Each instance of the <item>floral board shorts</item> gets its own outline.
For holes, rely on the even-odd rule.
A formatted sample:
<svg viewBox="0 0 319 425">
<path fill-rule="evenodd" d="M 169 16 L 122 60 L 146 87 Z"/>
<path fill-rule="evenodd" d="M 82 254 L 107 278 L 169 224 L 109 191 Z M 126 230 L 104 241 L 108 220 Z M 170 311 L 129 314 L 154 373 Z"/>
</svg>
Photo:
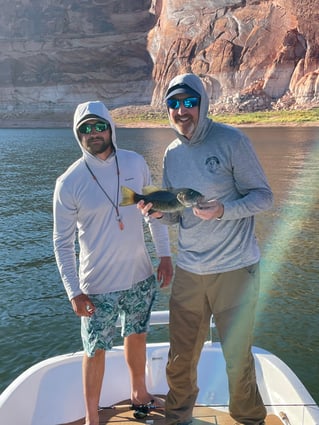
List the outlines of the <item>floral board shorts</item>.
<svg viewBox="0 0 319 425">
<path fill-rule="evenodd" d="M 93 357 L 97 349 L 108 350 L 112 349 L 113 345 L 113 339 L 116 333 L 116 323 L 119 316 L 122 324 L 121 334 L 123 338 L 132 334 L 140 334 L 148 331 L 151 312 L 152 307 L 156 298 L 157 290 L 157 284 L 154 274 L 148 278 L 134 285 L 129 289 L 105 294 L 89 295 L 90 299 L 96 307 L 94 314 L 90 317 L 81 317 L 81 335 L 84 350 L 89 357 Z"/>
</svg>

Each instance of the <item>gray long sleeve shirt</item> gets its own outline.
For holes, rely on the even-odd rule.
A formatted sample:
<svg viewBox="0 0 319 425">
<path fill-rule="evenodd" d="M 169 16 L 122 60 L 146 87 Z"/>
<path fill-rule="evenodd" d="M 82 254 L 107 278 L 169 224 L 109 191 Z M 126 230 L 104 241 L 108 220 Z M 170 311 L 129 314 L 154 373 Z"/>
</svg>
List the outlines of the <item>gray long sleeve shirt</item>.
<svg viewBox="0 0 319 425">
<path fill-rule="evenodd" d="M 239 269 L 253 264 L 259 261 L 260 253 L 254 232 L 254 215 L 270 208 L 273 202 L 273 195 L 260 163 L 248 138 L 238 129 L 214 122 L 207 118 L 208 102 L 207 96 L 193 74 L 186 74 L 186 78 L 182 81 L 201 94 L 200 116 L 198 125 L 193 137 L 189 140 L 177 133 L 178 138 L 169 145 L 165 153 L 164 162 L 163 187 L 188 187 L 200 192 L 208 199 L 216 199 L 224 203 L 224 214 L 221 220 L 203 220 L 195 216 L 191 208 L 186 208 L 181 215 L 175 214 L 165 214 L 163 222 L 170 224 L 179 222 L 177 265 L 183 269 L 198 274 L 219 273 Z M 172 82 L 171 86 L 182 82 L 178 80 Z"/>
</svg>

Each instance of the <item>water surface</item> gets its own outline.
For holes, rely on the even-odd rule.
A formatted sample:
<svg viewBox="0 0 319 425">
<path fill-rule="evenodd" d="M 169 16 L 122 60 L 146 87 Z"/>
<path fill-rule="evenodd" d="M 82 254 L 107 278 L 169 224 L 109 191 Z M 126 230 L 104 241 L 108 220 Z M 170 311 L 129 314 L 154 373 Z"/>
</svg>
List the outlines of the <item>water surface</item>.
<svg viewBox="0 0 319 425">
<path fill-rule="evenodd" d="M 1 350 L 0 359 L 0 392 L 19 374 L 34 363 L 54 355 L 81 350 L 79 319 L 74 315 L 63 288 L 56 267 L 52 249 L 52 196 L 55 180 L 81 153 L 70 130 L 53 129 L 25 130 L 0 130 L 1 185 L 0 190 L 0 253 L 1 263 L 0 286 L 1 290 L 0 315 Z M 251 138 L 269 179 L 275 195 L 275 204 L 272 210 L 258 216 L 256 231 L 263 252 L 262 269 L 262 286 L 255 335 L 255 344 L 273 352 L 284 360 L 297 374 L 315 399 L 319 402 L 318 378 L 319 374 L 319 297 L 318 292 L 319 270 L 319 160 L 319 128 L 284 128 L 247 128 L 243 129 Z M 119 129 L 117 133 L 119 147 L 133 149 L 144 155 L 151 169 L 154 183 L 160 185 L 163 153 L 173 135 L 170 129 Z M 168 336 L 166 327 L 158 326 L 149 334 L 149 341 L 165 341 Z M 163 290 L 155 309 L 167 309 L 169 290 Z M 173 255 L 176 253 L 176 230 L 174 226 L 171 231 Z M 146 233 L 148 244 L 155 266 L 156 262 L 153 248 Z"/>
</svg>

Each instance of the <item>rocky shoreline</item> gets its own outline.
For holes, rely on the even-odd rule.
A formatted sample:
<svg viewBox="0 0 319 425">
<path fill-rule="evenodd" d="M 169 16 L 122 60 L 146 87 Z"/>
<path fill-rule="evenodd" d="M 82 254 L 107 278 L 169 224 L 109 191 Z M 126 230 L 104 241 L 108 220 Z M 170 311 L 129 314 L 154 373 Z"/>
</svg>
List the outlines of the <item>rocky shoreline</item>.
<svg viewBox="0 0 319 425">
<path fill-rule="evenodd" d="M 146 105 L 142 106 L 129 106 L 114 109 L 110 111 L 117 128 L 170 128 L 165 109 L 156 108 Z M 52 113 L 49 117 L 46 113 L 29 116 L 31 115 L 26 114 L 14 117 L 0 117 L 0 129 L 11 128 L 32 128 L 72 128 L 73 114 L 74 111 L 71 111 L 67 114 L 56 114 Z M 271 127 L 288 126 L 292 127 L 297 126 L 311 126 L 315 127 L 319 126 L 319 116 L 317 121 L 297 122 L 286 122 L 276 123 L 269 121 L 263 121 L 258 123 L 230 124 L 238 127 Z"/>
</svg>

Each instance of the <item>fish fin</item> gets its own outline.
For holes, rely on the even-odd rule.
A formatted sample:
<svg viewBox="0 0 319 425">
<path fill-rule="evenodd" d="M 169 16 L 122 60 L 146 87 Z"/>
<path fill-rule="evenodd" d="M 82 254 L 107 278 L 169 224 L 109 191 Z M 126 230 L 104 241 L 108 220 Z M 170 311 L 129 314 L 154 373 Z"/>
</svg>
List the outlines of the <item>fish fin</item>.
<svg viewBox="0 0 319 425">
<path fill-rule="evenodd" d="M 162 190 L 155 186 L 151 185 L 143 187 L 142 191 L 143 195 L 148 195 L 154 192 L 156 192 L 160 190 Z"/>
<path fill-rule="evenodd" d="M 135 202 L 135 197 L 136 193 L 131 189 L 125 186 L 121 186 L 122 199 L 119 205 L 120 206 L 126 206 L 133 205 Z"/>
</svg>

